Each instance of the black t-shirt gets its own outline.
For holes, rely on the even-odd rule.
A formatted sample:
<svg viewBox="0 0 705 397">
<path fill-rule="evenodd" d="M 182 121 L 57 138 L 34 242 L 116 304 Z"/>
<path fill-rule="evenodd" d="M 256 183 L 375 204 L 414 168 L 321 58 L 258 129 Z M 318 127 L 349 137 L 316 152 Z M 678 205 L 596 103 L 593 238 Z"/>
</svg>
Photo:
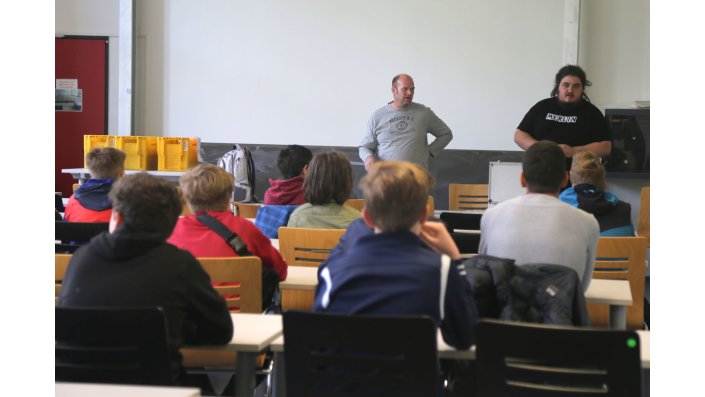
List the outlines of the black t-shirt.
<svg viewBox="0 0 705 397">
<path fill-rule="evenodd" d="M 583 100 L 574 107 L 563 107 L 559 105 L 557 97 L 551 97 L 538 102 L 527 113 L 519 125 L 519 129 L 526 132 L 536 140 L 550 140 L 560 144 L 566 144 L 570 146 L 581 146 L 591 143 L 610 140 L 609 124 L 599 109 L 589 102 Z"/>
</svg>

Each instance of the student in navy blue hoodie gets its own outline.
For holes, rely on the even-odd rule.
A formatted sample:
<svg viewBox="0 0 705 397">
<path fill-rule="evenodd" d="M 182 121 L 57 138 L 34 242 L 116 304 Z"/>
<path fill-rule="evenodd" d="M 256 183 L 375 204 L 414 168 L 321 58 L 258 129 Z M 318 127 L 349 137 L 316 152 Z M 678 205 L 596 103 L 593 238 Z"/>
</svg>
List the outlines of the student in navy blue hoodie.
<svg viewBox="0 0 705 397">
<path fill-rule="evenodd" d="M 606 191 L 605 169 L 599 157 L 591 151 L 582 151 L 574 154 L 570 174 L 572 186 L 560 193 L 560 200 L 594 215 L 600 225 L 600 236 L 635 236 L 633 225 L 631 221 L 631 205 L 618 199 L 613 193 Z"/>
<path fill-rule="evenodd" d="M 350 243 L 347 249 L 331 258 L 319 269 L 319 280 L 313 310 L 346 314 L 402 315 L 426 315 L 434 319 L 439 326 L 446 344 L 462 349 L 468 348 L 474 341 L 474 325 L 477 318 L 476 308 L 466 280 L 461 274 L 462 263 L 458 249 L 442 223 L 427 221 L 427 200 L 432 184 L 429 174 L 418 165 L 407 162 L 381 162 L 375 164 L 368 175 L 359 183 L 365 199 L 364 220 L 376 233 L 361 236 Z M 440 293 L 445 287 L 445 294 Z"/>
</svg>

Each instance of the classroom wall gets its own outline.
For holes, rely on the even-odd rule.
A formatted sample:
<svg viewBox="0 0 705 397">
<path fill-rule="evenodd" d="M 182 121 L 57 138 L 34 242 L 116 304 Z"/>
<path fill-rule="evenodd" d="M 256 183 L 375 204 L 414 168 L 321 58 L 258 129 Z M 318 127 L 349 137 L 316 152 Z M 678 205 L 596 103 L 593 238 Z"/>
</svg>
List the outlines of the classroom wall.
<svg viewBox="0 0 705 397">
<path fill-rule="evenodd" d="M 104 36 L 109 36 L 109 54 L 108 111 L 108 134 L 117 134 L 118 124 L 118 72 L 119 20 L 119 6 L 120 0 L 55 0 L 55 35 Z"/>
</svg>

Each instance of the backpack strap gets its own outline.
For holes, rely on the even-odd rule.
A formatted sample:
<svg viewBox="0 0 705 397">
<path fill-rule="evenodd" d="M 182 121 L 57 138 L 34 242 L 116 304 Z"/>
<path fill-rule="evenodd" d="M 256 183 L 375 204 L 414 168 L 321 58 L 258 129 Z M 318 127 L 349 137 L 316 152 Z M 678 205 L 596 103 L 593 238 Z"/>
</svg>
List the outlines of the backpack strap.
<svg viewBox="0 0 705 397">
<path fill-rule="evenodd" d="M 238 255 L 243 256 L 253 256 L 248 250 L 246 245 L 239 236 L 224 225 L 224 224 L 208 214 L 203 213 L 196 216 L 199 221 L 221 237 L 229 244 Z"/>
<path fill-rule="evenodd" d="M 443 320 L 444 318 L 444 313 L 445 299 L 447 283 L 451 262 L 451 258 L 447 255 L 441 255 L 440 288 L 440 297 L 439 301 L 440 307 L 440 319 Z"/>
</svg>

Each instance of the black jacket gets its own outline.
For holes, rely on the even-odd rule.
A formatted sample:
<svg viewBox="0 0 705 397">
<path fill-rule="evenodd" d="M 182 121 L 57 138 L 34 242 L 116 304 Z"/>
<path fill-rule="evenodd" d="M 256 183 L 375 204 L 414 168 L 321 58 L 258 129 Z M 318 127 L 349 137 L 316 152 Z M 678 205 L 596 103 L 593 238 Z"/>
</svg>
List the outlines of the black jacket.
<svg viewBox="0 0 705 397">
<path fill-rule="evenodd" d="M 58 300 L 58 306 L 122 307 L 161 306 L 166 315 L 175 374 L 180 370 L 181 357 L 177 349 L 183 344 L 224 344 L 232 340 L 233 324 L 225 302 L 212 287 L 209 276 L 191 254 L 166 243 L 163 236 L 131 233 L 121 226 L 115 233 L 103 233 L 95 237 L 86 245 L 77 250 L 69 263 Z"/>
<path fill-rule="evenodd" d="M 514 260 L 484 255 L 477 255 L 465 261 L 466 276 L 472 288 L 480 318 L 498 318 L 504 320 L 551 324 L 585 326 L 590 324 L 582 285 L 575 270 L 561 265 L 535 264 L 516 266 Z"/>
</svg>

